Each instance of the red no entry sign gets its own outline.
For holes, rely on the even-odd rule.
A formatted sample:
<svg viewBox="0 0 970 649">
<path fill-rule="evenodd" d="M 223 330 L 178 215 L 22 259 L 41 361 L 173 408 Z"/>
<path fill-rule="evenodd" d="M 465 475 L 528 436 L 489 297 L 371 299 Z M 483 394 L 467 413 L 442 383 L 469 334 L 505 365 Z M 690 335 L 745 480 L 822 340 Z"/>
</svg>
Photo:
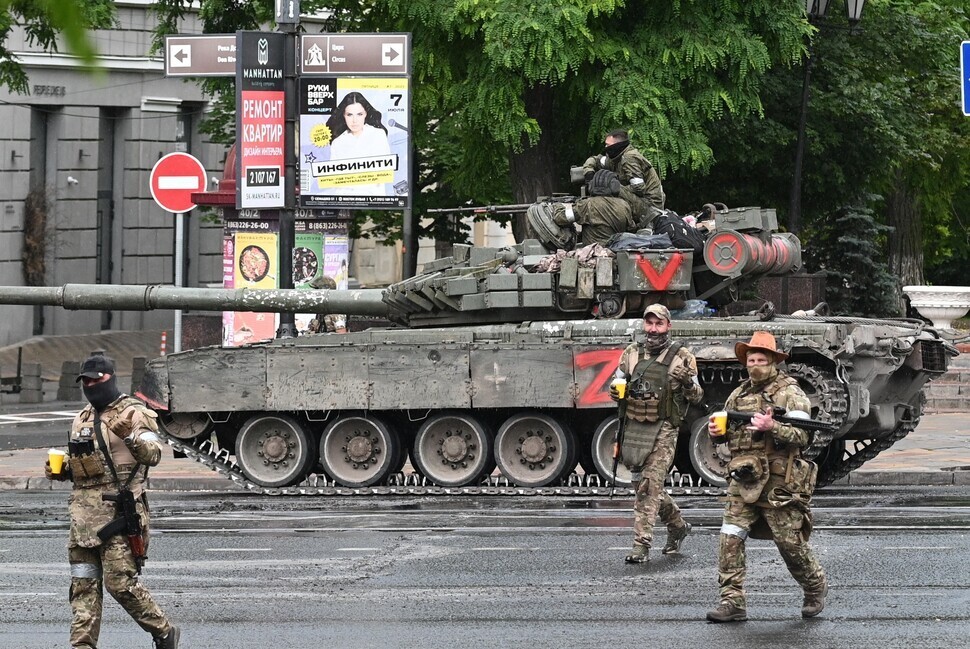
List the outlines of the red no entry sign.
<svg viewBox="0 0 970 649">
<path fill-rule="evenodd" d="M 206 187 L 206 171 L 199 160 L 187 153 L 176 152 L 165 155 L 154 165 L 151 174 L 150 186 L 152 197 L 158 205 L 169 212 L 178 213 L 186 212 L 196 207 L 191 198 L 191 194 L 204 191 Z"/>
</svg>

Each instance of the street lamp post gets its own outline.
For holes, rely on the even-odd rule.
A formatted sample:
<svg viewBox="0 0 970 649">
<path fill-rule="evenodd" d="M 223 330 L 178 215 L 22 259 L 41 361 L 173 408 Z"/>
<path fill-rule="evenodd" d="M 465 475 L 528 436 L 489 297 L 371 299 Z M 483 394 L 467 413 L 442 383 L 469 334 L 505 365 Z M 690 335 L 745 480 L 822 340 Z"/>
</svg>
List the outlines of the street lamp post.
<svg viewBox="0 0 970 649">
<path fill-rule="evenodd" d="M 810 46 L 805 60 L 802 94 L 796 144 L 796 149 L 788 221 L 788 231 L 798 234 L 801 227 L 801 207 L 802 175 L 804 155 L 804 145 L 810 90 L 811 73 L 814 63 L 814 41 Z M 811 23 L 821 26 L 826 17 L 830 4 L 829 0 L 805 0 L 807 17 Z M 851 33 L 859 22 L 866 0 L 846 0 L 846 9 Z"/>
</svg>

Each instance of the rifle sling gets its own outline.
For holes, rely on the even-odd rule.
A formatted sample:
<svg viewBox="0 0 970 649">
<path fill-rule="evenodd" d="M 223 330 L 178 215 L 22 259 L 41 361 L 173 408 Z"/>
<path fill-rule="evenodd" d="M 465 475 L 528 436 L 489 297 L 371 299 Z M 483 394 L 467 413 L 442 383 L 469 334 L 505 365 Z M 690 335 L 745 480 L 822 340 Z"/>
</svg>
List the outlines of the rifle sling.
<svg viewBox="0 0 970 649">
<path fill-rule="evenodd" d="M 95 414 L 94 427 L 99 446 L 119 491 L 129 489 L 140 465 L 137 461 L 135 465 L 132 469 L 126 482 L 122 485 L 111 457 L 110 449 L 105 440 L 101 430 L 101 423 L 100 414 L 95 409 L 94 414 Z"/>
</svg>

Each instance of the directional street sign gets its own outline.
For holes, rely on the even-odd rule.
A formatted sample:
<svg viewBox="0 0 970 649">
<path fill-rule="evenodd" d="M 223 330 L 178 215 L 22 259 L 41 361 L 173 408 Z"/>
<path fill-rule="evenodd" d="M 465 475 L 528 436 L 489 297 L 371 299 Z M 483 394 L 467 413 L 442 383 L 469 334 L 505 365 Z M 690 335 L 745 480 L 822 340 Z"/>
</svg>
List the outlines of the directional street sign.
<svg viewBox="0 0 970 649">
<path fill-rule="evenodd" d="M 410 73 L 407 53 L 409 49 L 409 34 L 401 33 L 379 33 L 375 34 L 336 34 L 302 35 L 301 40 L 301 70 L 303 74 L 319 75 L 360 74 L 401 75 Z"/>
<path fill-rule="evenodd" d="M 236 34 L 216 35 L 182 35 L 165 37 L 165 54 L 166 76 L 174 77 L 183 76 L 234 76 L 236 72 Z"/>
<path fill-rule="evenodd" d="M 970 117 L 970 41 L 964 41 L 961 45 L 961 76 L 962 104 L 963 114 Z"/>
<path fill-rule="evenodd" d="M 177 152 L 165 155 L 155 163 L 151 173 L 150 186 L 153 199 L 164 210 L 175 213 L 187 212 L 196 207 L 191 198 L 191 194 L 204 191 L 206 187 L 206 172 L 200 161 L 190 154 Z"/>
</svg>

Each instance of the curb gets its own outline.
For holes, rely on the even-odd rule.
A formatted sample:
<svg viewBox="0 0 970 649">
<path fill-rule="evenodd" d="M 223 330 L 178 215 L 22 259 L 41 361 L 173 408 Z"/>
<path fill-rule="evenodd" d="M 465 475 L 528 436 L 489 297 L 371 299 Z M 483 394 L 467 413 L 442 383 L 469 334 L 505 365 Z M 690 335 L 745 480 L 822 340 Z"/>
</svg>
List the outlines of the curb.
<svg viewBox="0 0 970 649">
<path fill-rule="evenodd" d="M 863 486 L 868 487 L 917 486 L 957 486 L 970 485 L 970 471 L 869 471 L 853 473 L 828 486 L 845 487 Z M 226 479 L 216 476 L 210 477 L 167 477 L 149 478 L 146 486 L 149 491 L 175 492 L 248 493 L 252 492 Z M 43 477 L 0 477 L 0 491 L 70 491 L 72 487 L 70 482 L 50 481 Z"/>
</svg>

